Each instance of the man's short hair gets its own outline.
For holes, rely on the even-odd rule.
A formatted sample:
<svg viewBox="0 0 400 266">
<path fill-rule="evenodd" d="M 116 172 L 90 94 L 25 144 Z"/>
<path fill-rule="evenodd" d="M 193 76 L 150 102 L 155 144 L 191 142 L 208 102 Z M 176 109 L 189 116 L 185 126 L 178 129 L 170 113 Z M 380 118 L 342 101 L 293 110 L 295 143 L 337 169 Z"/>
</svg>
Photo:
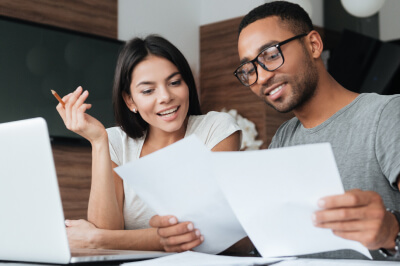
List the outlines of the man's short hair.
<svg viewBox="0 0 400 266">
<path fill-rule="evenodd" d="M 312 22 L 309 16 L 305 10 L 297 4 L 292 3 L 284 1 L 273 1 L 275 2 L 266 3 L 262 5 L 255 8 L 246 15 L 242 20 L 239 26 L 238 34 L 240 35 L 241 31 L 247 26 L 252 23 L 258 20 L 273 16 L 277 16 L 282 20 L 283 24 L 282 26 L 286 27 L 296 35 L 308 33 L 314 29 Z"/>
</svg>

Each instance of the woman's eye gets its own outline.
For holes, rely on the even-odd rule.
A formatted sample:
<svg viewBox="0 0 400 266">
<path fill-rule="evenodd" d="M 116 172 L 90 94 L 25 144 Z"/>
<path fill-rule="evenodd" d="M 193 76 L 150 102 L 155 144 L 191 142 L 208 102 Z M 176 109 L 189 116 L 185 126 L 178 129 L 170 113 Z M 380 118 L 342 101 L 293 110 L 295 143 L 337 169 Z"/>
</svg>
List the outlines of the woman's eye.
<svg viewBox="0 0 400 266">
<path fill-rule="evenodd" d="M 151 93 L 153 90 L 151 89 L 144 89 L 146 90 L 142 90 L 142 94 L 146 95 Z"/>
<path fill-rule="evenodd" d="M 174 80 L 176 81 L 173 81 L 169 84 L 172 86 L 177 86 L 181 85 L 181 80 Z"/>
</svg>

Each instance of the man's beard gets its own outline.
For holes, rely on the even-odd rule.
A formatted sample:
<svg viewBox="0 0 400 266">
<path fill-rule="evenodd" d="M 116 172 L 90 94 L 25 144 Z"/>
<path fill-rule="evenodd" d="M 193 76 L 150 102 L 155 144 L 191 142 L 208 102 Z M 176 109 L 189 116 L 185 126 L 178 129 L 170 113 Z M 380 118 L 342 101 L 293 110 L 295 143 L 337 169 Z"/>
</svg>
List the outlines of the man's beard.
<svg viewBox="0 0 400 266">
<path fill-rule="evenodd" d="M 281 113 L 286 113 L 292 111 L 297 108 L 302 106 L 312 98 L 316 90 L 317 85 L 319 77 L 317 67 L 313 64 L 312 64 L 311 60 L 307 58 L 304 68 L 304 71 L 294 78 L 290 77 L 286 77 L 273 79 L 267 83 L 272 84 L 284 81 L 292 86 L 292 94 L 288 96 L 285 99 L 274 101 L 279 104 L 274 105 L 264 98 L 266 103 L 277 111 Z"/>
</svg>

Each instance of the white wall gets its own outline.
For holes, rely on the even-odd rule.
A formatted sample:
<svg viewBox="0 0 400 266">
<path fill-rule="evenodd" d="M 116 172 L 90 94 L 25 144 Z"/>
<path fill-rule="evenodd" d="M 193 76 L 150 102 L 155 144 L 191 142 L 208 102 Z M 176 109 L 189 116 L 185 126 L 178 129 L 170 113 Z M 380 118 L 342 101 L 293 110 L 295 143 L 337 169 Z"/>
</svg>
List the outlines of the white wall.
<svg viewBox="0 0 400 266">
<path fill-rule="evenodd" d="M 379 16 L 379 23 L 380 39 L 384 41 L 392 40 L 396 39 L 400 39 L 400 20 L 399 16 L 400 12 L 400 0 L 386 0 L 380 11 Z"/>
<path fill-rule="evenodd" d="M 123 40 L 128 40 L 136 36 L 143 37 L 149 34 L 154 33 L 161 35 L 170 41 L 180 49 L 188 61 L 197 81 L 199 74 L 199 26 L 246 15 L 253 8 L 267 2 L 272 2 L 267 0 L 118 0 L 118 39 Z M 307 8 L 302 4 L 311 5 L 312 9 L 312 18 L 315 25 L 323 26 L 323 0 L 290 0 L 301 5 L 307 10 Z"/>
<path fill-rule="evenodd" d="M 318 26 L 323 27 L 323 0 L 285 0 L 291 2 L 298 4 L 305 9 L 305 10 L 309 15 L 314 25 Z M 275 0 L 265 0 L 265 2 L 272 2 Z"/>
<path fill-rule="evenodd" d="M 258 6 L 266 2 L 265 0 L 201 0 L 200 19 L 200 25 L 204 25 L 229 19 L 246 15 L 249 11 Z"/>
<path fill-rule="evenodd" d="M 198 12 L 200 5 L 200 1 L 176 0 L 118 0 L 118 39 L 123 40 L 128 40 L 134 37 L 144 37 L 149 34 L 158 34 L 164 37 L 173 43 L 185 56 L 191 66 L 194 73 L 199 73 L 199 40 L 198 27 L 200 23 L 200 15 Z"/>
</svg>

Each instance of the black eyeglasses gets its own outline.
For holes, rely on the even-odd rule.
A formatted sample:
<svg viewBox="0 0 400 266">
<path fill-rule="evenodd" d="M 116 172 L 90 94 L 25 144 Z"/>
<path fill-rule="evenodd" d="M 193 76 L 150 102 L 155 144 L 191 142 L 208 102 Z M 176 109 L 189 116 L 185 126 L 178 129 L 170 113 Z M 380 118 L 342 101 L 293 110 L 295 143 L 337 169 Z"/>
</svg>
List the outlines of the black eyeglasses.
<svg viewBox="0 0 400 266">
<path fill-rule="evenodd" d="M 272 72 L 280 67 L 284 64 L 284 57 L 280 47 L 281 46 L 290 42 L 296 39 L 301 38 L 308 34 L 300 34 L 284 41 L 278 43 L 274 45 L 267 47 L 260 52 L 254 59 L 247 62 L 241 64 L 233 73 L 244 86 L 250 86 L 257 82 L 258 76 L 256 62 L 261 66 L 264 70 Z"/>
</svg>

